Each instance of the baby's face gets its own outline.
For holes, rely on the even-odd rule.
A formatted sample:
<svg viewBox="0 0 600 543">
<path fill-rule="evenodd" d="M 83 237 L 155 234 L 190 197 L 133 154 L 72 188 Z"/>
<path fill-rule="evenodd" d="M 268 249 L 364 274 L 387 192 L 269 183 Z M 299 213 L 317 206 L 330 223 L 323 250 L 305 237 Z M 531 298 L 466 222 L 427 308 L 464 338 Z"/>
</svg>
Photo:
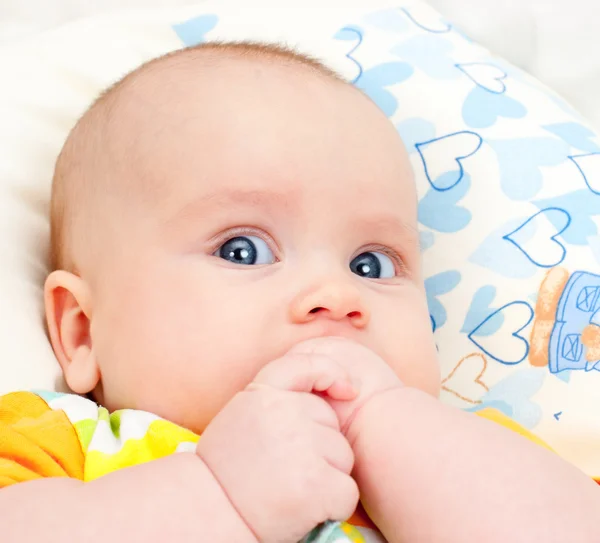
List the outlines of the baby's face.
<svg viewBox="0 0 600 543">
<path fill-rule="evenodd" d="M 303 340 L 323 336 L 344 336 L 365 345 L 383 357 L 406 384 L 437 394 L 439 375 L 420 267 L 415 192 L 407 158 L 395 130 L 374 105 L 354 89 L 298 71 L 241 66 L 249 73 L 220 73 L 218 83 L 169 89 L 178 96 L 149 113 L 141 105 L 129 112 L 135 130 L 124 155 L 132 158 L 122 174 L 138 185 L 140 194 L 114 203 L 97 258 L 89 268 L 93 307 L 91 322 L 92 347 L 100 368 L 99 400 L 111 409 L 127 407 L 147 410 L 200 432 L 235 393 L 246 386 L 263 366 Z"/>
</svg>

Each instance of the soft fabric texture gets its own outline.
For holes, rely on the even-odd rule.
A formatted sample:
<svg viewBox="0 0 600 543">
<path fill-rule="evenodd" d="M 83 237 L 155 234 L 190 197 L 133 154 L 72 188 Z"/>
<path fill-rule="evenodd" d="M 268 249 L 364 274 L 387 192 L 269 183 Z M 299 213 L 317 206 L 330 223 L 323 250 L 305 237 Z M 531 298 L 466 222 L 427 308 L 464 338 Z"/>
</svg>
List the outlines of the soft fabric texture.
<svg viewBox="0 0 600 543">
<path fill-rule="evenodd" d="M 398 129 L 409 150 L 418 185 L 421 240 L 431 320 L 438 346 L 443 376 L 443 400 L 468 410 L 498 409 L 544 439 L 563 456 L 596 478 L 600 473 L 600 285 L 600 147 L 597 135 L 562 99 L 530 77 L 475 44 L 421 1 L 401 0 L 397 2 L 370 2 L 368 7 L 340 9 L 229 9 L 220 3 L 205 2 L 189 9 L 135 12 L 85 20 L 0 51 L 3 84 L 0 90 L 0 258 L 4 265 L 0 271 L 0 355 L 9 362 L 0 374 L 0 392 L 32 388 L 63 389 L 60 373 L 43 330 L 41 293 L 48 239 L 48 197 L 54 160 L 71 125 L 101 89 L 147 59 L 174 49 L 208 40 L 250 39 L 285 42 L 324 61 L 370 95 Z"/>
<path fill-rule="evenodd" d="M 7 486 L 44 477 L 69 477 L 88 482 L 120 469 L 140 464 L 172 454 L 185 451 L 195 451 L 199 436 L 183 428 L 147 412 L 127 409 L 111 413 L 91 400 L 76 395 L 51 392 L 13 392 L 0 397 L 0 489 Z M 305 543 L 377 543 L 385 541 L 361 509 L 347 522 L 330 522 L 316 529 L 305 538 Z M 481 416 L 520 434 L 542 446 L 548 446 L 538 438 L 498 411 L 487 409 L 479 412 Z"/>
</svg>

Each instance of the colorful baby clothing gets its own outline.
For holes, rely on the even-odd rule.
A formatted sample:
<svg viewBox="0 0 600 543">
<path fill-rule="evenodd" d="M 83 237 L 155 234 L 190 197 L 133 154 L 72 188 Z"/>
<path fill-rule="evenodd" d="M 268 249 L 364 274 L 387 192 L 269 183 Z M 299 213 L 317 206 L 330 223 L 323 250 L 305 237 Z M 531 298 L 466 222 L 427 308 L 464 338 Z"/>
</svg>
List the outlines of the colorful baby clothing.
<svg viewBox="0 0 600 543">
<path fill-rule="evenodd" d="M 301 543 L 387 543 L 381 533 L 374 529 L 355 526 L 347 522 L 328 522 L 316 528 L 301 541 Z"/>
<path fill-rule="evenodd" d="M 12 484 L 48 477 L 69 477 L 88 482 L 122 468 L 139 464 L 183 451 L 195 451 L 199 436 L 177 425 L 147 412 L 125 409 L 111 413 L 91 400 L 76 395 L 47 392 L 16 392 L 0 397 L 0 489 Z M 302 543 L 385 543 L 384 539 L 369 522 L 364 522 L 356 515 L 348 522 L 328 522 L 309 533 Z M 544 446 L 543 442 L 499 412 L 491 409 L 484 409 L 477 414 L 509 428 Z"/>
</svg>

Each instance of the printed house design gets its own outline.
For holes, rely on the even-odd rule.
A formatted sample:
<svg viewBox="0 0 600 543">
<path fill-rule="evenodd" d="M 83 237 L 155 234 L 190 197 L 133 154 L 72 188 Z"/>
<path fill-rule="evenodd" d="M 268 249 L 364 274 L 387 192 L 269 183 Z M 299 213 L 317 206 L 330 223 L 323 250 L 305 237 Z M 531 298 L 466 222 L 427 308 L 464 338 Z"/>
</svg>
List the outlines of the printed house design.
<svg viewBox="0 0 600 543">
<path fill-rule="evenodd" d="M 586 272 L 579 271 L 572 274 L 565 287 L 557 308 L 556 321 L 551 335 L 548 354 L 549 370 L 553 373 L 570 370 L 600 371 L 600 359 L 591 361 L 587 360 L 585 354 L 585 347 L 582 342 L 582 332 L 590 325 L 600 326 L 600 276 Z"/>
</svg>

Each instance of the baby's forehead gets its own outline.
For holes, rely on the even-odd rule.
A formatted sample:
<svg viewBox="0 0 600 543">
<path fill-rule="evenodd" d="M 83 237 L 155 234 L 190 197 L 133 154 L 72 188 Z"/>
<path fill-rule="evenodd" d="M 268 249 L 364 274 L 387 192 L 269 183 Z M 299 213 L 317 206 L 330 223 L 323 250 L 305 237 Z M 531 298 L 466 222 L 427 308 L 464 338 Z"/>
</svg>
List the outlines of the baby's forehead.
<svg viewBox="0 0 600 543">
<path fill-rule="evenodd" d="M 232 57 L 220 58 L 218 62 L 210 62 L 210 57 L 166 62 L 156 66 L 150 65 L 130 80 L 126 79 L 112 90 L 98 105 L 95 124 L 104 126 L 105 151 L 111 152 L 114 160 L 121 158 L 124 162 L 153 160 L 161 147 L 172 147 L 190 143 L 188 138 L 196 138 L 198 151 L 215 139 L 233 140 L 241 130 L 252 123 L 257 131 L 254 137 L 260 138 L 263 125 L 272 124 L 283 117 L 292 118 L 299 107 L 316 110 L 316 102 L 336 101 L 338 95 L 355 94 L 354 99 L 366 100 L 359 92 L 340 80 L 325 77 L 310 66 L 294 63 L 278 63 L 271 60 Z M 303 120 L 298 115 L 293 125 L 287 125 L 287 131 L 293 131 Z"/>
<path fill-rule="evenodd" d="M 385 190 L 396 193 L 399 185 L 381 187 L 376 178 L 393 178 L 404 168 L 402 144 L 393 126 L 369 99 L 349 84 L 323 75 L 310 66 L 255 58 L 219 57 L 217 62 L 209 58 L 178 60 L 151 65 L 116 91 L 104 107 L 106 132 L 103 142 L 106 157 L 108 190 L 112 190 L 125 200 L 150 203 L 166 213 L 203 194 L 212 196 L 206 199 L 216 205 L 224 194 L 243 193 L 270 200 L 290 198 L 311 198 L 326 176 L 340 178 L 340 183 L 349 183 L 348 175 L 355 177 L 354 188 L 372 195 Z M 348 189 L 339 197 L 349 199 L 354 192 Z"/>
<path fill-rule="evenodd" d="M 207 68 L 200 77 L 176 66 L 171 83 L 156 88 L 156 75 L 134 84 L 118 106 L 112 109 L 115 138 L 110 138 L 113 154 L 120 155 L 117 160 L 127 169 L 132 170 L 131 180 L 144 185 L 146 189 L 159 188 L 165 183 L 169 193 L 184 189 L 191 176 L 198 184 L 214 184 L 216 179 L 209 177 L 217 164 L 220 173 L 237 177 L 220 181 L 244 181 L 245 169 L 275 167 L 283 172 L 304 166 L 301 162 L 312 161 L 319 152 L 319 147 L 345 146 L 345 153 L 356 155 L 370 151 L 373 158 L 379 160 L 378 168 L 402 155 L 402 144 L 392 125 L 368 99 L 350 85 L 317 77 L 297 67 L 289 74 L 286 67 L 233 62 L 226 66 Z M 272 181 L 271 192 L 277 192 L 279 181 L 260 172 L 266 182 Z M 229 175 L 223 170 L 233 170 Z"/>
<path fill-rule="evenodd" d="M 143 66 L 119 82 L 104 94 L 112 99 L 108 107 L 109 113 L 125 115 L 142 114 L 141 120 L 147 120 L 149 116 L 184 114 L 190 107 L 197 110 L 203 107 L 209 110 L 216 103 L 222 103 L 232 100 L 244 102 L 244 97 L 251 98 L 258 91 L 265 102 L 299 86 L 300 95 L 308 89 L 327 88 L 329 92 L 345 93 L 354 87 L 323 66 L 322 70 L 315 68 L 315 64 L 302 62 L 285 57 L 249 56 L 210 50 L 196 56 L 192 54 L 162 58 Z M 202 98 L 210 98 L 212 102 L 206 102 Z"/>
</svg>

